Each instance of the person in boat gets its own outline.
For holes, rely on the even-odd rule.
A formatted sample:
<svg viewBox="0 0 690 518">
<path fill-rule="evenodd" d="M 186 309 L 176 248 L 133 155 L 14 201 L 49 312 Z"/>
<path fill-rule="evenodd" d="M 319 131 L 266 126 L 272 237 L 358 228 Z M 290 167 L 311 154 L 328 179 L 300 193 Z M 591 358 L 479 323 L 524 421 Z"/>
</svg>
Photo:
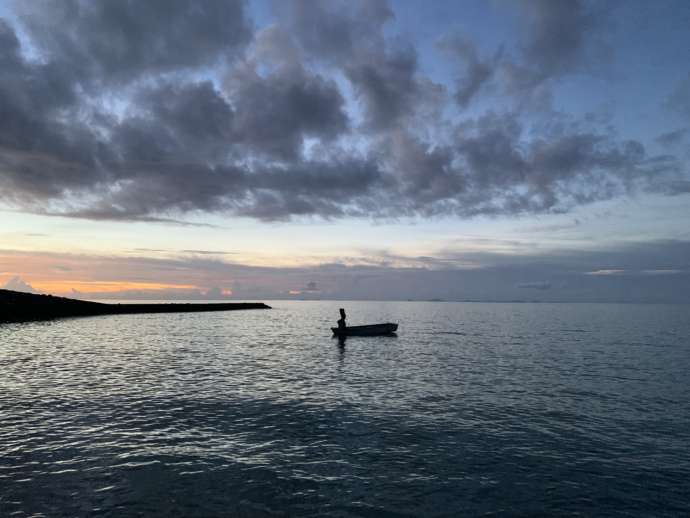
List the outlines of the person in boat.
<svg viewBox="0 0 690 518">
<path fill-rule="evenodd" d="M 346 314 L 344 308 L 340 308 L 339 310 L 341 318 L 338 321 L 338 330 L 343 332 L 346 328 Z"/>
</svg>

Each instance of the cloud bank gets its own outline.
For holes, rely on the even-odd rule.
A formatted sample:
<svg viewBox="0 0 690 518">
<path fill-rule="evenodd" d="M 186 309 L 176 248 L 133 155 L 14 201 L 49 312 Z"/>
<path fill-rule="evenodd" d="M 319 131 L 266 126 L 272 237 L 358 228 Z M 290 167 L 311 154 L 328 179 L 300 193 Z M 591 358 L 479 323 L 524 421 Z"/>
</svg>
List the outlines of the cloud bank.
<svg viewBox="0 0 690 518">
<path fill-rule="evenodd" d="M 560 112 L 550 107 L 550 86 L 573 73 L 586 73 L 599 66 L 595 51 L 604 45 L 598 14 L 581 1 L 529 1 L 511 7 L 523 23 L 524 39 L 485 55 L 463 34 L 439 38 L 439 51 L 459 73 L 453 88 L 424 76 L 415 44 L 386 31 L 396 15 L 384 1 L 330 2 L 293 1 L 276 3 L 276 23 L 258 29 L 241 0 L 122 2 L 65 1 L 13 3 L 14 21 L 0 20 L 0 204 L 29 212 L 93 219 L 165 221 L 193 213 L 217 213 L 268 220 L 308 217 L 332 218 L 351 217 L 376 218 L 534 214 L 566 212 L 576 206 L 641 191 L 675 194 L 687 192 L 687 177 L 676 155 L 651 155 L 641 142 L 619 137 L 606 125 Z M 501 98 L 501 109 L 477 109 L 481 96 Z M 671 100 L 678 105 L 685 100 L 682 84 Z M 660 136 L 665 144 L 681 138 L 681 134 Z"/>
<path fill-rule="evenodd" d="M 690 242 L 666 240 L 643 243 L 623 243 L 596 250 L 543 250 L 538 253 L 528 246 L 511 254 L 481 251 L 470 252 L 460 245 L 419 257 L 404 256 L 385 251 L 370 251 L 354 257 L 333 257 L 329 262 L 291 267 L 271 267 L 243 264 L 212 255 L 178 254 L 163 257 L 141 254 L 129 256 L 106 256 L 0 250 L 0 272 L 25 279 L 39 291 L 88 298 L 172 299 L 232 298 L 236 300 L 260 299 L 425 300 L 613 302 L 690 303 Z M 16 277 L 9 282 L 10 289 L 25 289 L 27 283 Z"/>
</svg>

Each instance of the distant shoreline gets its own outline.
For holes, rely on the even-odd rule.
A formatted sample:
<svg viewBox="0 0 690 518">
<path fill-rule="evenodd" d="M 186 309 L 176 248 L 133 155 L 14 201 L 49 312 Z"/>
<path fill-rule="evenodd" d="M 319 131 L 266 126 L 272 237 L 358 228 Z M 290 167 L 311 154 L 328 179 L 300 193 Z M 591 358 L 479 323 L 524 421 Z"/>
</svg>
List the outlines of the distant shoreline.
<svg viewBox="0 0 690 518">
<path fill-rule="evenodd" d="M 0 289 L 0 324 L 49 320 L 61 318 L 127 314 L 168 313 L 178 313 L 224 311 L 255 309 L 272 309 L 268 305 L 259 302 L 253 303 L 136 303 L 114 304 L 79 300 L 49 295 L 38 295 Z"/>
</svg>

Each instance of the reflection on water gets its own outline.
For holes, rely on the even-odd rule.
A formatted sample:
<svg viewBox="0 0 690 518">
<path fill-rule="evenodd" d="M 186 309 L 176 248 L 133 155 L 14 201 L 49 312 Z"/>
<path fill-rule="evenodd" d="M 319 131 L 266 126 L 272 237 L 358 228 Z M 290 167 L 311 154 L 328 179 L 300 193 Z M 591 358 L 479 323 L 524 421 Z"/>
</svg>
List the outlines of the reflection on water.
<svg viewBox="0 0 690 518">
<path fill-rule="evenodd" d="M 182 516 L 236 515 L 243 516 L 451 516 L 489 513 L 657 516 L 689 514 L 690 474 L 690 306 L 414 303 L 346 303 L 349 324 L 400 321 L 398 337 L 333 339 L 330 332 L 343 302 L 274 302 L 272 311 L 207 314 L 112 316 L 0 327 L 0 516 L 64 516 L 142 514 Z"/>
</svg>

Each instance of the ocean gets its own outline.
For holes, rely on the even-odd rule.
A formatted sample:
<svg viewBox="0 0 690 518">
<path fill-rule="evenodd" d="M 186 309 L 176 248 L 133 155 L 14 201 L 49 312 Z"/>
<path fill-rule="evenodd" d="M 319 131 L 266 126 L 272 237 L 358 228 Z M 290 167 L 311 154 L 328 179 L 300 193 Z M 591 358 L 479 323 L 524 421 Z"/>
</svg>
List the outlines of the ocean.
<svg viewBox="0 0 690 518">
<path fill-rule="evenodd" d="M 449 516 L 690 516 L 690 305 L 659 305 L 401 302 L 266 301 L 275 309 L 218 313 L 107 316 L 0 326 L 0 516 L 241 516 L 434 517 Z M 400 323 L 397 337 L 349 338 L 343 345 L 330 336 L 341 306 L 346 308 L 350 325 L 390 321 Z"/>
</svg>

